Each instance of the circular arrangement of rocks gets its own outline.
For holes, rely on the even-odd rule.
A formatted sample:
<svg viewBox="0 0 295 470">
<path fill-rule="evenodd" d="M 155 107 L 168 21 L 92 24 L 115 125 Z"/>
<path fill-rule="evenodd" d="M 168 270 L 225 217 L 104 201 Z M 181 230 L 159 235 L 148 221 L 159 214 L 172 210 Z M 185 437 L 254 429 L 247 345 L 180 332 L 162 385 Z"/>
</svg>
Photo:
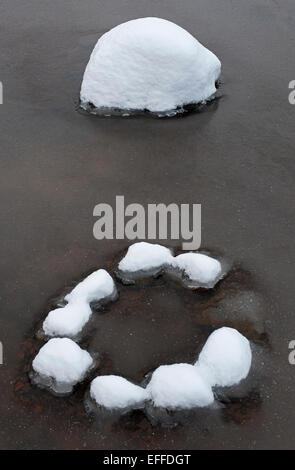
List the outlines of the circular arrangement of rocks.
<svg viewBox="0 0 295 470">
<path fill-rule="evenodd" d="M 249 341 L 234 328 L 223 327 L 214 331 L 207 340 L 194 365 L 183 363 L 159 366 L 152 374 L 148 385 L 142 386 L 133 383 L 122 377 L 113 375 L 96 376 L 90 385 L 90 397 L 97 406 L 114 410 L 130 410 L 144 407 L 147 402 L 158 408 L 164 408 L 169 410 L 190 409 L 209 406 L 214 402 L 213 386 L 226 387 L 235 385 L 247 377 L 251 366 L 252 355 Z M 43 324 L 43 332 L 48 340 L 33 360 L 31 378 L 34 383 L 57 394 L 70 394 L 77 383 L 83 381 L 95 365 L 95 359 L 87 351 L 82 349 L 75 341 L 92 315 L 91 302 L 104 303 L 117 299 L 117 292 L 115 282 L 105 269 L 99 269 L 88 276 L 63 298 L 66 304 L 49 312 Z M 117 275 L 126 284 L 134 283 L 137 278 L 163 272 L 181 279 L 185 288 L 195 289 L 199 287 L 210 289 L 224 276 L 224 269 L 219 261 L 199 252 L 192 252 L 174 256 L 171 250 L 161 245 L 140 242 L 130 246 L 125 256 L 118 265 Z"/>
</svg>

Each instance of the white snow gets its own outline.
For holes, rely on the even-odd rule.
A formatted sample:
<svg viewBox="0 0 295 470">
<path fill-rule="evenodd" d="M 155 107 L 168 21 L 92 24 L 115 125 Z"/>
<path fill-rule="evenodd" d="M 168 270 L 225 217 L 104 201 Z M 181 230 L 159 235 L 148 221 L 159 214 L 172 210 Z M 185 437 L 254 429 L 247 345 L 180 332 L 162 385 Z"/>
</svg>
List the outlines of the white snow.
<svg viewBox="0 0 295 470">
<path fill-rule="evenodd" d="M 145 271 L 151 270 L 168 264 L 172 262 L 173 258 L 171 251 L 167 248 L 161 245 L 157 244 L 153 244 L 145 242 L 141 242 L 133 244 L 129 247 L 127 253 L 123 259 L 119 262 L 118 268 L 123 271 L 134 272 L 142 270 Z"/>
<path fill-rule="evenodd" d="M 203 254 L 199 253 L 190 252 L 188 253 L 184 253 L 177 256 L 173 259 L 173 266 L 183 271 L 191 280 L 200 282 L 200 283 L 205 285 L 208 284 L 213 285 L 220 275 L 221 273 L 221 265 L 219 261 L 213 258 Z"/>
<path fill-rule="evenodd" d="M 69 294 L 65 296 L 65 300 L 70 303 L 78 303 L 85 302 L 89 303 L 93 301 L 98 301 L 108 296 L 112 295 L 115 289 L 115 285 L 113 280 L 106 270 L 102 269 L 99 269 L 88 276 L 75 287 Z"/>
<path fill-rule="evenodd" d="M 116 288 L 112 277 L 103 269 L 99 269 L 91 274 L 78 284 L 64 299 L 69 303 L 64 307 L 55 309 L 49 312 L 43 324 L 43 329 L 46 335 L 51 336 L 68 336 L 73 337 L 80 333 L 83 328 L 88 321 L 92 313 L 89 303 L 95 301 L 99 301 L 110 296 L 116 292 Z"/>
<path fill-rule="evenodd" d="M 171 365 L 161 366 L 154 371 L 150 382 L 147 387 L 154 405 L 158 407 L 170 409 L 188 409 L 196 407 L 204 407 L 210 405 L 214 400 L 213 392 L 210 385 L 202 378 L 195 366 L 188 364 L 175 364 Z"/>
<path fill-rule="evenodd" d="M 73 340 L 66 338 L 53 338 L 48 341 L 41 349 L 33 361 L 33 369 L 42 376 L 53 378 L 57 382 L 64 383 L 75 384 L 83 379 L 87 371 L 93 363 L 93 359 L 88 352 L 82 349 Z"/>
<path fill-rule="evenodd" d="M 62 308 L 58 308 L 50 311 L 43 324 L 43 329 L 46 335 L 51 336 L 68 336 L 72 337 L 77 335 L 83 328 L 88 321 L 92 313 L 92 311 L 88 303 L 84 302 L 84 303 L 78 302 L 80 303 L 71 303 Z"/>
<path fill-rule="evenodd" d="M 98 376 L 91 382 L 90 391 L 91 397 L 100 405 L 110 409 L 119 409 L 139 407 L 147 400 L 148 396 L 147 391 L 143 388 L 134 384 L 122 377 L 113 375 L 109 375 L 105 376 Z"/>
<path fill-rule="evenodd" d="M 147 109 L 153 112 L 161 112 L 171 110 L 186 104 L 203 102 L 212 96 L 216 92 L 215 83 L 220 74 L 221 64 L 218 58 L 184 29 L 169 21 L 158 18 L 152 17 L 133 20 L 119 25 L 104 34 L 98 41 L 92 53 L 84 74 L 80 96 L 82 104 L 91 103 L 98 108 L 117 108 L 129 110 L 140 110 Z"/>
<path fill-rule="evenodd" d="M 238 383 L 248 375 L 251 366 L 252 356 L 250 344 L 248 340 L 235 329 L 227 327 L 223 327 L 211 333 L 200 354 L 196 364 L 197 368 L 206 381 L 207 381 L 213 386 L 230 386 Z"/>
</svg>

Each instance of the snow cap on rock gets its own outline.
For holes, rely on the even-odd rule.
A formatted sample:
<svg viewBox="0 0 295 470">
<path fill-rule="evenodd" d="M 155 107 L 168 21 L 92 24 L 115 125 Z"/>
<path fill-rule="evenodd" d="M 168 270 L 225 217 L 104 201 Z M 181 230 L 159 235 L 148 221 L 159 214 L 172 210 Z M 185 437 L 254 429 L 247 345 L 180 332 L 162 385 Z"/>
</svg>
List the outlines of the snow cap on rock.
<svg viewBox="0 0 295 470">
<path fill-rule="evenodd" d="M 92 313 L 92 311 L 88 303 L 84 302 L 77 303 L 70 303 L 63 307 L 57 308 L 49 312 L 43 324 L 43 328 L 44 332 L 47 336 L 65 336 L 74 337 L 81 332 L 84 326 L 88 321 Z"/>
<path fill-rule="evenodd" d="M 66 338 L 53 338 L 48 341 L 39 351 L 32 364 L 34 371 L 43 376 L 53 378 L 56 382 L 74 384 L 82 380 L 86 373 L 93 363 L 93 359 L 88 352 L 80 348 L 79 345 L 70 339 Z"/>
<path fill-rule="evenodd" d="M 231 386 L 237 384 L 248 375 L 251 366 L 252 356 L 251 348 L 248 339 L 241 334 L 235 329 L 227 327 L 223 327 L 214 331 L 207 340 L 200 354 L 196 364 L 197 368 L 203 377 L 213 386 Z"/>
<path fill-rule="evenodd" d="M 84 74 L 80 95 L 82 105 L 89 103 L 93 104 L 96 108 L 116 108 L 130 110 L 142 110 L 146 109 L 153 112 L 164 112 L 192 103 L 199 103 L 211 97 L 216 91 L 215 83 L 220 74 L 221 64 L 216 56 L 183 28 L 169 21 L 154 17 L 150 17 L 132 20 L 115 27 L 103 35 L 98 41 L 92 53 Z"/>
<path fill-rule="evenodd" d="M 201 253 L 190 252 L 181 254 L 175 257 L 173 261 L 173 266 L 181 270 L 187 275 L 190 280 L 199 282 L 203 285 L 214 285 L 221 273 L 221 265 L 219 261 L 211 257 Z"/>
<path fill-rule="evenodd" d="M 65 300 L 70 303 L 78 303 L 85 302 L 89 303 L 94 301 L 98 301 L 104 298 L 109 296 L 113 293 L 115 289 L 115 285 L 113 280 L 107 271 L 103 269 L 99 269 L 88 276 L 82 281 L 76 285 L 74 289 L 70 293 L 65 296 Z"/>
<path fill-rule="evenodd" d="M 170 249 L 158 244 L 154 244 L 145 242 L 139 242 L 130 246 L 124 258 L 119 263 L 118 267 L 121 271 L 132 272 L 141 271 L 146 271 L 161 267 L 170 263 L 173 259 Z"/>
<path fill-rule="evenodd" d="M 143 388 L 132 383 L 123 377 L 112 375 L 107 375 L 105 376 L 98 376 L 91 382 L 90 393 L 91 397 L 95 400 L 98 405 L 111 409 L 121 409 L 138 407 L 144 403 L 148 397 L 147 391 Z"/>
<path fill-rule="evenodd" d="M 213 393 L 210 385 L 202 377 L 194 365 L 182 364 L 176 364 L 161 366 L 155 370 L 149 383 L 147 389 L 153 402 L 154 406 L 169 409 L 188 409 L 196 407 L 204 407 L 213 403 L 214 399 Z"/>
</svg>

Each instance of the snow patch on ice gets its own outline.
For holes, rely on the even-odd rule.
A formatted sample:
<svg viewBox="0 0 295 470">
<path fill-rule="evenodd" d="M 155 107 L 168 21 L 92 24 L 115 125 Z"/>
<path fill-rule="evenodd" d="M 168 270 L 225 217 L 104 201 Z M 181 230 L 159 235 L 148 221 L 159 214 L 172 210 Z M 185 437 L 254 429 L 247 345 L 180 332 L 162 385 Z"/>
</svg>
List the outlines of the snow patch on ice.
<svg viewBox="0 0 295 470">
<path fill-rule="evenodd" d="M 147 391 L 143 388 L 134 384 L 122 377 L 113 375 L 108 375 L 106 376 L 98 376 L 91 382 L 90 391 L 90 395 L 95 401 L 99 405 L 109 409 L 123 409 L 132 408 L 132 409 L 141 407 L 147 399 L 148 395 Z"/>
<path fill-rule="evenodd" d="M 43 323 L 43 331 L 48 336 L 66 336 L 75 337 L 80 333 L 92 314 L 90 303 L 96 301 L 97 302 L 115 297 L 116 293 L 116 289 L 115 284 L 111 276 L 103 269 L 99 269 L 88 276 L 75 287 L 64 299 L 69 303 L 63 307 L 50 311 Z"/>
<path fill-rule="evenodd" d="M 213 393 L 211 387 L 198 372 L 197 368 L 189 364 L 175 364 L 162 366 L 155 370 L 147 387 L 149 393 L 153 402 L 154 406 L 169 409 L 189 409 L 197 407 L 203 407 L 208 406 L 213 403 L 214 399 Z"/>
<path fill-rule="evenodd" d="M 249 372 L 251 366 L 252 356 L 251 348 L 248 339 L 241 334 L 235 329 L 227 327 L 222 327 L 211 334 L 207 340 L 199 356 L 196 366 L 200 373 L 211 386 L 230 386 L 238 384 L 242 380 L 246 378 Z"/>
<path fill-rule="evenodd" d="M 75 384 L 83 380 L 87 372 L 93 363 L 93 359 L 89 353 L 78 346 L 75 342 L 68 338 L 53 338 L 48 341 L 39 351 L 32 363 L 33 370 L 39 375 L 39 378 L 34 380 L 40 385 L 45 384 L 57 392 L 70 392 Z"/>
<path fill-rule="evenodd" d="M 92 53 L 84 74 L 80 93 L 81 105 L 86 109 L 89 104 L 106 111 L 113 109 L 130 110 L 148 110 L 155 113 L 168 112 L 188 104 L 204 102 L 212 97 L 216 91 L 215 84 L 220 74 L 221 64 L 218 58 L 189 33 L 178 25 L 163 19 L 153 17 L 133 20 L 119 25 L 104 34 L 98 41 Z"/>
</svg>

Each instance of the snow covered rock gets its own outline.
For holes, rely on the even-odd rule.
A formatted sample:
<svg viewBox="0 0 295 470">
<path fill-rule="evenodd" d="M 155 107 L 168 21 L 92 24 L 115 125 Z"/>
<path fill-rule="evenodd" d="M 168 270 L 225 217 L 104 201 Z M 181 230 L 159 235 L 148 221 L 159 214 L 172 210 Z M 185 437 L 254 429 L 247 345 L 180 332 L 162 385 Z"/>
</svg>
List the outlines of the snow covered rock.
<svg viewBox="0 0 295 470">
<path fill-rule="evenodd" d="M 88 276 L 75 287 L 64 299 L 69 302 L 65 307 L 57 308 L 49 312 L 43 324 L 43 330 L 46 335 L 51 336 L 65 336 L 74 337 L 81 332 L 83 328 L 88 321 L 92 313 L 89 303 L 95 301 L 101 301 L 104 299 L 110 298 L 116 294 L 116 289 L 115 284 L 111 276 L 103 269 L 99 269 Z"/>
<path fill-rule="evenodd" d="M 64 307 L 55 309 L 50 311 L 43 323 L 43 327 L 44 333 L 48 336 L 66 336 L 73 337 L 80 333 L 84 326 L 88 321 L 92 313 L 92 311 L 88 303 L 84 302 L 77 303 L 69 303 Z"/>
<path fill-rule="evenodd" d="M 80 95 L 81 105 L 84 106 L 90 103 L 97 108 L 118 108 L 124 110 L 142 110 L 146 109 L 152 112 L 165 112 L 190 103 L 200 103 L 210 98 L 216 92 L 215 83 L 220 74 L 221 64 L 218 58 L 184 29 L 169 21 L 158 18 L 152 17 L 133 20 L 119 25 L 104 34 L 98 41 L 92 53 L 84 74 Z"/>
<path fill-rule="evenodd" d="M 66 384 L 71 387 L 83 379 L 86 373 L 93 363 L 93 359 L 88 352 L 82 349 L 73 340 L 66 338 L 53 338 L 48 341 L 41 349 L 33 361 L 33 370 L 38 373 L 41 377 L 53 379 L 54 382 L 64 384 Z"/>
<path fill-rule="evenodd" d="M 189 252 L 189 253 L 180 254 L 173 259 L 173 266 L 179 269 L 185 273 L 190 280 L 198 282 L 202 286 L 213 287 L 220 276 L 222 271 L 220 262 L 217 260 L 204 254 L 198 253 Z"/>
<path fill-rule="evenodd" d="M 162 366 L 155 370 L 149 383 L 147 389 L 153 402 L 154 406 L 169 409 L 189 409 L 197 407 L 204 407 L 213 403 L 214 399 L 213 393 L 210 385 L 202 377 L 195 366 L 188 364 L 174 364 Z"/>
<path fill-rule="evenodd" d="M 115 409 L 136 408 L 141 406 L 148 398 L 148 394 L 145 389 L 130 382 L 122 377 L 113 375 L 109 375 L 105 376 L 98 376 L 91 382 L 90 391 L 91 397 L 101 406 L 111 409 Z"/>
<path fill-rule="evenodd" d="M 248 375 L 251 366 L 252 354 L 249 341 L 235 329 L 227 327 L 223 327 L 211 333 L 200 354 L 196 365 L 198 370 L 203 377 L 207 381 L 213 386 L 231 386 L 237 384 Z"/>
<path fill-rule="evenodd" d="M 147 271 L 162 267 L 172 262 L 173 258 L 171 251 L 167 248 L 161 245 L 157 244 L 153 244 L 145 242 L 141 242 L 133 244 L 129 247 L 126 255 L 120 262 L 118 266 L 119 270 L 129 272 L 143 271 Z"/>
<path fill-rule="evenodd" d="M 113 294 L 115 289 L 115 285 L 113 280 L 106 270 L 102 269 L 99 269 L 88 276 L 75 287 L 69 294 L 65 296 L 65 300 L 70 303 L 80 303 L 85 302 L 89 303 L 94 301 L 98 301 Z"/>
</svg>

